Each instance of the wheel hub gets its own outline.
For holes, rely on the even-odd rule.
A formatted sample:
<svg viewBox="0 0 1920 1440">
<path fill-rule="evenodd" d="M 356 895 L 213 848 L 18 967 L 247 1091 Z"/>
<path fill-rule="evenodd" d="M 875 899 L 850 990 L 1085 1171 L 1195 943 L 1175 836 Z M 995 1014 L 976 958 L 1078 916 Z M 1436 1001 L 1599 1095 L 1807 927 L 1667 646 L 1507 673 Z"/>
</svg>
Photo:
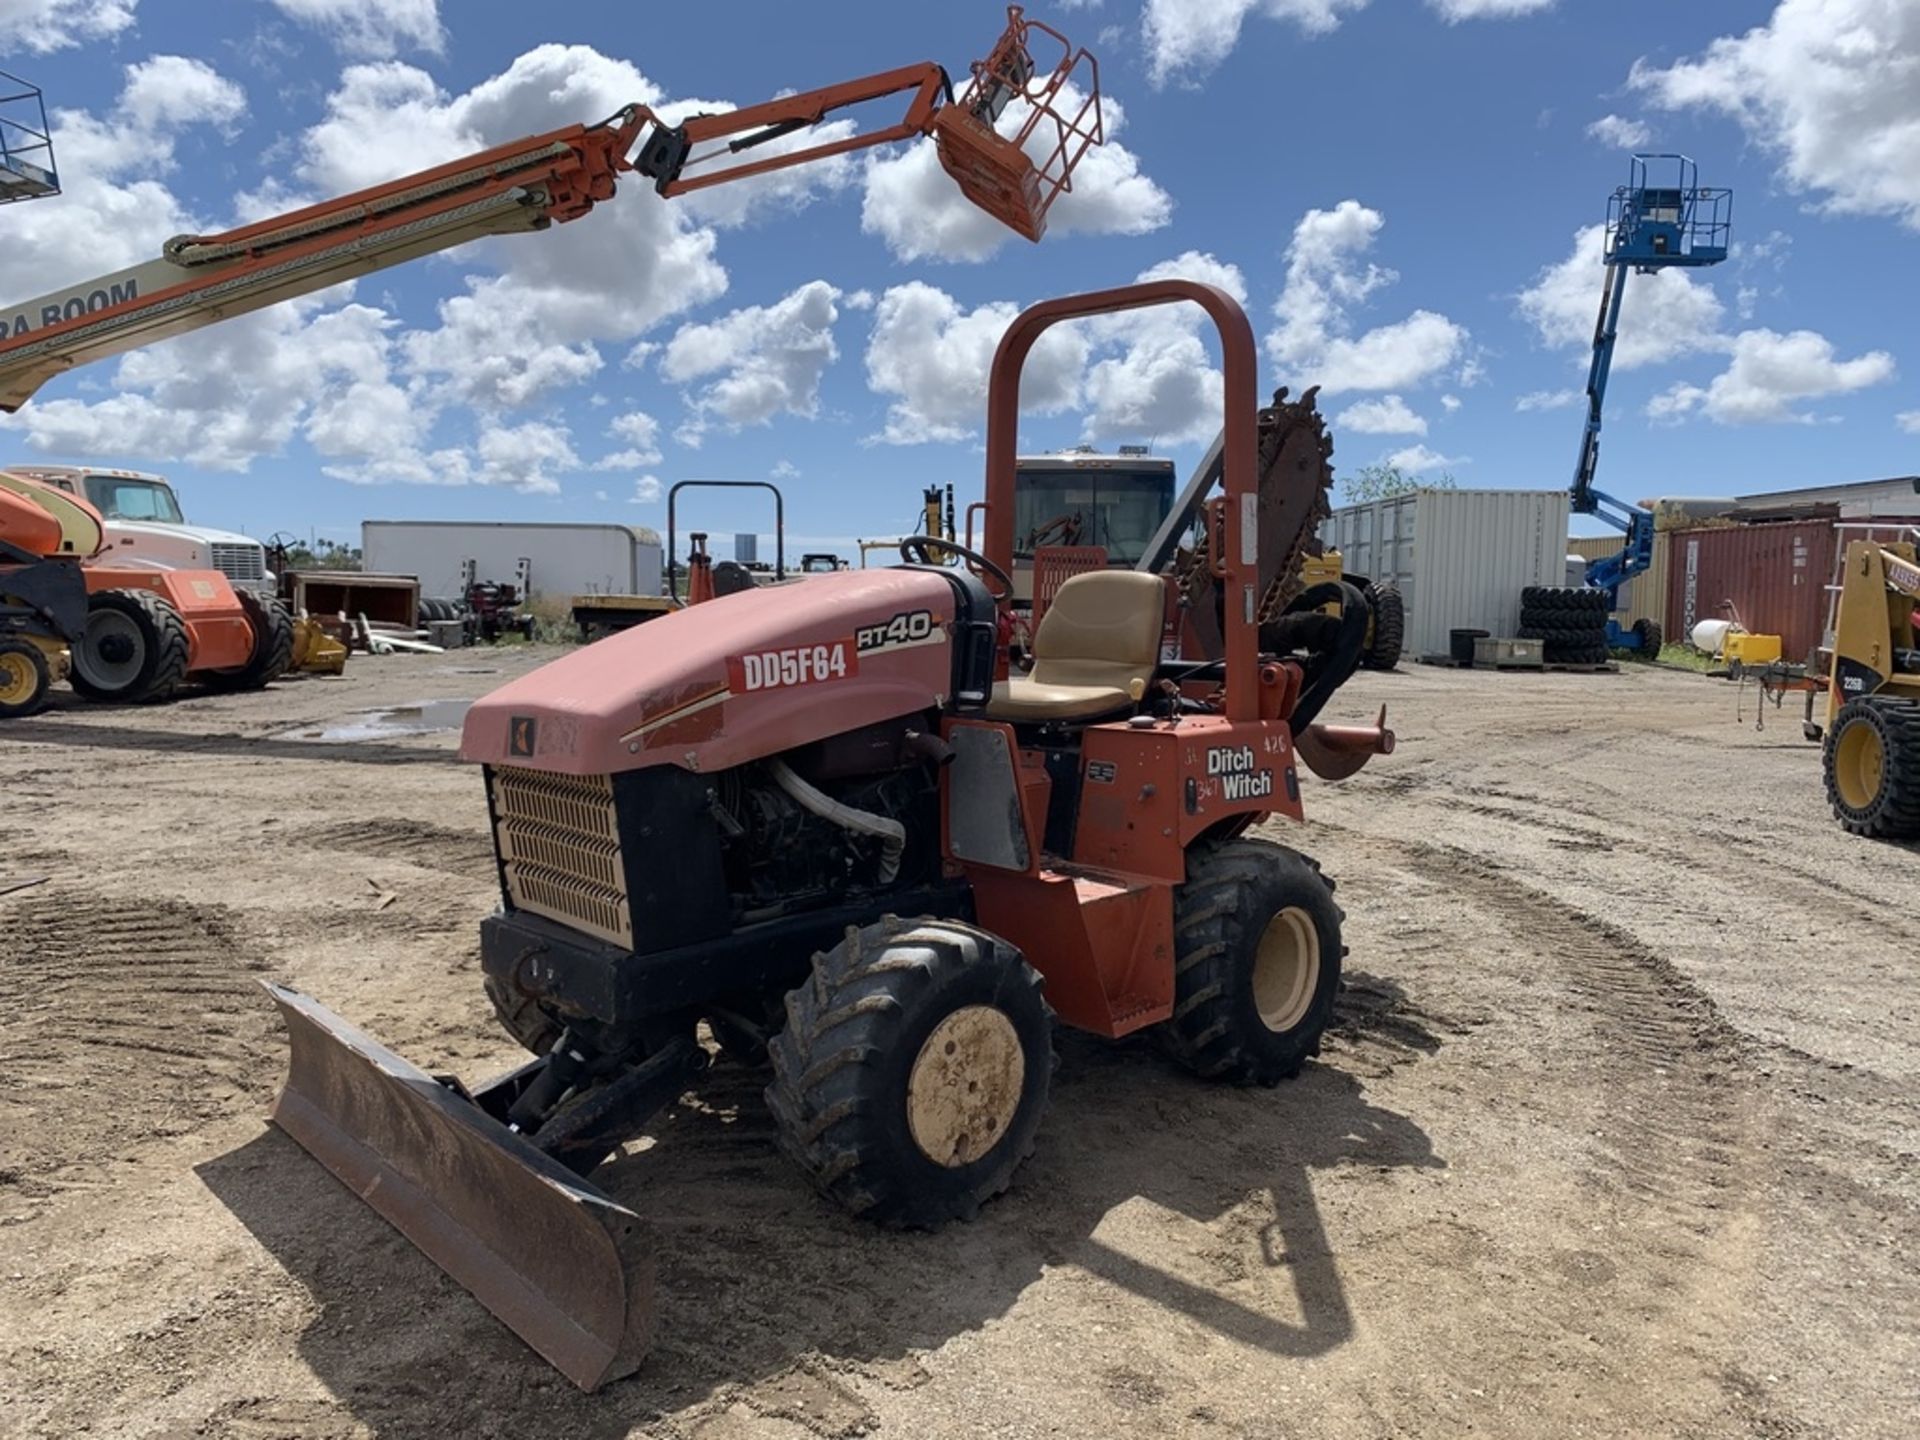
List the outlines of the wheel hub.
<svg viewBox="0 0 1920 1440">
<path fill-rule="evenodd" d="M 1863 810 L 1872 805 L 1883 785 L 1885 760 L 1879 735 L 1870 724 L 1863 721 L 1851 725 L 1838 737 L 1835 770 L 1835 779 L 1843 801 L 1852 809 Z"/>
<path fill-rule="evenodd" d="M 991 1005 L 971 1005 L 948 1014 L 925 1040 L 912 1066 L 908 1082 L 907 1116 L 913 1140 L 930 1161 L 954 1169 L 977 1161 L 997 1144 L 1013 1123 L 1024 1087 L 1025 1057 L 1018 1033 L 1008 1015 Z"/>
<path fill-rule="evenodd" d="M 32 694 L 35 683 L 35 675 L 31 663 L 24 655 L 8 654 L 0 657 L 0 704 L 20 704 Z"/>
<path fill-rule="evenodd" d="M 83 642 L 75 651 L 74 660 L 86 680 L 105 693 L 125 691 L 136 682 L 145 657 L 143 639 L 133 620 L 113 608 L 99 608 L 89 615 Z"/>
<path fill-rule="evenodd" d="M 1255 958 L 1253 984 L 1255 1005 L 1263 1024 L 1274 1033 L 1284 1033 L 1299 1024 L 1307 1014 L 1318 986 L 1321 960 L 1319 934 L 1311 916 L 1301 907 L 1291 906 L 1274 915 L 1263 932 Z"/>
</svg>

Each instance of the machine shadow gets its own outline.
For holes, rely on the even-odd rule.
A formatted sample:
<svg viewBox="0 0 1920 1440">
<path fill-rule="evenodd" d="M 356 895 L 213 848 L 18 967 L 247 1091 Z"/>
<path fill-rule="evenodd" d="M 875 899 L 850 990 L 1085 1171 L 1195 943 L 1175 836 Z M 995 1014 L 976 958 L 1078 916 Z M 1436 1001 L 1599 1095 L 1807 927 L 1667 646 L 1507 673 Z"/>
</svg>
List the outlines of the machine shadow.
<svg viewBox="0 0 1920 1440">
<path fill-rule="evenodd" d="M 201 1179 L 322 1308 L 300 1337 L 301 1356 L 353 1418 L 382 1435 L 555 1433 L 610 1438 L 716 1397 L 754 1400 L 754 1390 L 817 1358 L 824 1369 L 871 1373 L 1000 1318 L 1048 1271 L 1067 1266 L 1278 1358 L 1324 1354 L 1350 1339 L 1356 1323 L 1313 1189 L 1314 1172 L 1340 1166 L 1443 1168 L 1426 1135 L 1410 1118 L 1369 1102 L 1362 1082 L 1333 1064 L 1316 1064 L 1279 1090 L 1238 1090 L 1198 1083 L 1163 1062 L 1147 1047 L 1063 1034 L 1052 1105 L 1035 1153 L 1009 1192 L 973 1222 L 932 1234 L 886 1232 L 846 1217 L 811 1195 L 777 1151 L 758 1072 L 723 1064 L 656 1126 L 653 1142 L 596 1173 L 595 1182 L 643 1216 L 658 1247 L 657 1343 L 638 1374 L 590 1396 L 574 1389 L 276 1129 L 197 1168 Z M 1344 1014 L 1332 1047 L 1373 1047 L 1364 1015 Z M 1247 1304 L 1245 1278 L 1271 1275 L 1270 1307 Z"/>
</svg>

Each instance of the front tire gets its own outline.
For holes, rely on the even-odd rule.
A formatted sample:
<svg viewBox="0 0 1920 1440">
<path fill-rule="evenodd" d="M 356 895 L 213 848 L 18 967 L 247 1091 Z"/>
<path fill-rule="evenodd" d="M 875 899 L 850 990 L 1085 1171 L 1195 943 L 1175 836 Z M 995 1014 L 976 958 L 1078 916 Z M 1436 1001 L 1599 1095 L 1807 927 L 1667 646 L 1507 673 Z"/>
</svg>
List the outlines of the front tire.
<svg viewBox="0 0 1920 1440">
<path fill-rule="evenodd" d="M 889 919 L 849 932 L 837 946 L 814 957 L 812 979 L 788 995 L 786 1025 L 770 1040 L 773 1080 L 765 1092 L 784 1150 L 820 1192 L 850 1213 L 893 1226 L 925 1229 L 973 1217 L 982 1203 L 1005 1190 L 1032 1148 L 1048 1097 L 1052 1072 L 1051 1013 L 1041 997 L 1041 979 L 1012 945 L 987 932 L 952 921 Z"/>
<path fill-rule="evenodd" d="M 253 649 L 246 664 L 232 669 L 206 672 L 204 679 L 209 688 L 227 691 L 252 691 L 261 689 L 284 674 L 291 667 L 294 645 L 294 628 L 291 614 L 280 601 L 272 599 L 263 600 L 250 591 L 241 590 L 236 592 L 248 619 L 253 635 Z"/>
<path fill-rule="evenodd" d="M 1661 627 L 1656 621 L 1644 617 L 1635 621 L 1631 629 L 1638 642 L 1638 652 L 1646 659 L 1657 660 L 1663 647 L 1663 635 Z"/>
<path fill-rule="evenodd" d="M 37 712 L 44 707 L 51 682 L 50 670 L 44 653 L 36 646 L 24 640 L 0 641 L 0 719 L 24 718 Z"/>
<path fill-rule="evenodd" d="M 1153 1031 L 1163 1050 L 1199 1077 L 1244 1085 L 1274 1085 L 1297 1074 L 1306 1059 L 1318 1053 L 1338 988 L 1344 950 L 1341 937 L 1342 913 L 1333 898 L 1333 885 L 1309 858 L 1270 842 L 1242 839 L 1197 850 L 1189 858 L 1188 878 L 1175 895 L 1176 994 L 1173 1016 Z"/>
<path fill-rule="evenodd" d="M 1836 818 L 1848 832 L 1868 838 L 1901 839 L 1920 837 L 1920 704 L 1896 698 L 1868 696 L 1849 701 L 1839 713 L 1825 743 L 1823 765 L 1827 793 Z"/>
<path fill-rule="evenodd" d="M 166 700 L 186 679 L 190 647 L 184 619 L 165 599 L 144 590 L 120 589 L 97 592 L 90 597 L 87 624 L 79 643 L 72 647 L 71 685 L 88 700 L 125 703 Z"/>
</svg>

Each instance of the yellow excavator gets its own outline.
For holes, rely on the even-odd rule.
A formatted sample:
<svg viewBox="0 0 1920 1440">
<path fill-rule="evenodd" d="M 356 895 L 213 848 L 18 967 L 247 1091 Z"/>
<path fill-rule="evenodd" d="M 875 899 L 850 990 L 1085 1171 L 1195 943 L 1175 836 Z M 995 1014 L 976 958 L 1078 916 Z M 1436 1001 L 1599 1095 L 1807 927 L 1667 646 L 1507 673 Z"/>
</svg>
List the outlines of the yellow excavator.
<svg viewBox="0 0 1920 1440">
<path fill-rule="evenodd" d="M 1920 600 L 1920 569 L 1914 544 L 1856 541 L 1848 547 L 1834 642 L 1825 727 L 1807 719 L 1807 738 L 1824 740 L 1824 772 L 1827 794 L 1837 820 L 1852 834 L 1883 839 L 1920 839 L 1920 646 L 1916 642 L 1915 610 Z"/>
</svg>

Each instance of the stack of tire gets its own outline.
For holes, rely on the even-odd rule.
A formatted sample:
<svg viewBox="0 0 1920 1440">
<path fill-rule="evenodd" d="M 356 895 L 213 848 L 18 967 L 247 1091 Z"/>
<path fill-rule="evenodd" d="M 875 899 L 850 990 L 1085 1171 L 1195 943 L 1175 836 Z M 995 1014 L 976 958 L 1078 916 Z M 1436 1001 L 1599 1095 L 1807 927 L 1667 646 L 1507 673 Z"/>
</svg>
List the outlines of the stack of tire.
<svg viewBox="0 0 1920 1440">
<path fill-rule="evenodd" d="M 1608 593 L 1597 588 L 1530 586 L 1523 589 L 1520 637 L 1541 642 L 1545 664 L 1600 665 L 1608 660 L 1606 634 Z"/>
<path fill-rule="evenodd" d="M 460 620 L 464 618 L 464 603 L 457 598 L 423 597 L 418 602 L 417 625 L 423 629 L 430 623 Z"/>
</svg>

